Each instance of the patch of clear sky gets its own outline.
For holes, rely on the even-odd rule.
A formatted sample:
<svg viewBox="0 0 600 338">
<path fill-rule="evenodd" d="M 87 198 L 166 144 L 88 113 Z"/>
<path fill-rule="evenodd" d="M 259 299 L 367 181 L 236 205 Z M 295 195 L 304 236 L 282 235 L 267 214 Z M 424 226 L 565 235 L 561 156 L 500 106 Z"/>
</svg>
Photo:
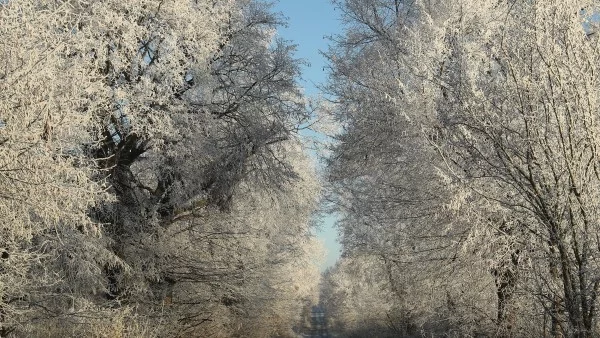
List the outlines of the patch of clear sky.
<svg viewBox="0 0 600 338">
<path fill-rule="evenodd" d="M 327 75 L 326 70 L 326 62 L 319 51 L 326 51 L 329 43 L 326 37 L 341 33 L 342 27 L 338 17 L 339 13 L 328 0 L 281 0 L 274 3 L 274 11 L 282 13 L 287 19 L 288 27 L 279 27 L 278 36 L 297 45 L 296 57 L 305 60 L 309 65 L 303 67 L 301 84 L 304 88 L 307 95 L 315 98 L 320 94 L 318 85 L 326 82 Z M 337 232 L 334 226 L 336 218 L 333 214 L 323 218 L 322 223 L 317 235 L 324 243 L 327 250 L 326 260 L 322 266 L 322 270 L 334 264 L 340 256 L 341 247 L 337 240 Z"/>
</svg>

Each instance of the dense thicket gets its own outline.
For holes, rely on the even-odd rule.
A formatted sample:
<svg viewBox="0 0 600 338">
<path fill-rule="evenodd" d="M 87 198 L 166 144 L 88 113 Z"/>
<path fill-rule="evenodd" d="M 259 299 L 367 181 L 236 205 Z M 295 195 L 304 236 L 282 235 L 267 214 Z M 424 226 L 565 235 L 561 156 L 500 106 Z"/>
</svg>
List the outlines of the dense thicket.
<svg viewBox="0 0 600 338">
<path fill-rule="evenodd" d="M 291 328 L 299 322 L 302 308 L 315 297 L 318 274 L 315 266 L 320 250 L 310 232 L 309 219 L 318 199 L 319 186 L 298 134 L 298 127 L 311 117 L 297 83 L 300 61 L 293 58 L 294 46 L 274 38 L 275 29 L 282 21 L 265 3 L 253 0 L 225 1 L 0 1 L 0 234 L 0 336 L 54 337 L 253 336 L 291 335 Z"/>
<path fill-rule="evenodd" d="M 366 330 L 385 336 L 436 334 L 454 336 L 515 336 L 590 337 L 600 335 L 597 310 L 600 273 L 598 150 L 600 146 L 598 118 L 600 92 L 598 36 L 595 32 L 598 10 L 596 2 L 571 0 L 497 1 L 453 1 L 347 0 L 337 2 L 347 28 L 344 34 L 334 39 L 328 54 L 331 67 L 328 89 L 333 101 L 329 112 L 342 126 L 327 163 L 331 207 L 341 215 L 339 226 L 345 257 L 326 274 L 322 297 L 337 330 L 350 336 L 364 336 Z"/>
</svg>

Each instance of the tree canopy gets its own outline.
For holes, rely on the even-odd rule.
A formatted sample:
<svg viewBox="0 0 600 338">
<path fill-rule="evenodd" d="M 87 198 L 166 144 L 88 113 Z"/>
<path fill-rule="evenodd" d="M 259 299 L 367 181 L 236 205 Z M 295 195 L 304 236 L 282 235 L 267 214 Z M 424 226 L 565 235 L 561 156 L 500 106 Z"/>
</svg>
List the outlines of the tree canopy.
<svg viewBox="0 0 600 338">
<path fill-rule="evenodd" d="M 264 2 L 251 0 L 227 1 L 0 1 L 0 224 L 0 336 L 55 337 L 78 336 L 115 337 L 291 336 L 293 327 L 300 324 L 303 307 L 316 302 L 320 245 L 311 232 L 311 218 L 319 199 L 320 188 L 298 128 L 312 117 L 298 83 L 301 61 L 294 58 L 294 45 L 275 38 L 274 31 L 285 21 Z"/>
<path fill-rule="evenodd" d="M 346 25 L 346 33 L 333 39 L 328 55 L 331 68 L 327 89 L 334 101 L 329 111 L 343 129 L 335 137 L 328 168 L 328 183 L 331 207 L 342 216 L 338 224 L 344 252 L 342 261 L 325 275 L 323 298 L 342 333 L 361 335 L 365 327 L 393 336 L 425 332 L 455 336 L 524 336 L 591 337 L 597 335 L 598 253 L 598 181 L 597 168 L 598 58 L 596 26 L 597 4 L 590 1 L 403 1 L 346 1 L 336 1 Z M 376 311 L 369 311 L 371 297 L 382 297 Z"/>
</svg>

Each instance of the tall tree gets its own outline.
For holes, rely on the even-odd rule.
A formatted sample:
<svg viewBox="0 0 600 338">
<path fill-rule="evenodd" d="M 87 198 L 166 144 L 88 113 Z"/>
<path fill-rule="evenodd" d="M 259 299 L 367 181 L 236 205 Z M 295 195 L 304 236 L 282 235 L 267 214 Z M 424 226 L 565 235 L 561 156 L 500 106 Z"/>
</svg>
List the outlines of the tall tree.
<svg viewBox="0 0 600 338">
<path fill-rule="evenodd" d="M 294 46 L 272 37 L 281 20 L 267 5 L 258 1 L 137 1 L 119 2 L 8 1 L 0 3 L 0 58 L 3 67 L 0 73 L 0 147 L 1 181 L 6 188 L 0 199 L 0 219 L 4 225 L 0 242 L 1 268 L 0 335 L 57 336 L 180 335 L 184 336 L 233 335 L 246 327 L 253 334 L 284 332 L 293 326 L 304 303 L 314 295 L 316 281 L 312 259 L 309 217 L 320 193 L 297 133 L 299 124 L 310 116 L 297 82 L 300 61 L 293 58 Z M 266 318 L 278 306 L 278 325 L 257 325 L 245 317 Z M 297 273 L 306 286 L 284 276 Z"/>
<path fill-rule="evenodd" d="M 596 141 L 597 62 L 596 37 L 586 32 L 586 26 L 592 24 L 591 14 L 598 10 L 591 2 L 569 1 L 536 1 L 532 3 L 499 4 L 490 9 L 489 15 L 465 12 L 460 21 L 459 36 L 453 36 L 447 67 L 444 76 L 446 99 L 441 102 L 440 117 L 449 131 L 447 142 L 461 177 L 466 180 L 474 192 L 507 208 L 521 220 L 517 226 L 529 235 L 520 238 L 534 254 L 532 259 L 545 261 L 546 269 L 536 269 L 537 293 L 552 319 L 552 332 L 584 338 L 593 334 L 598 288 L 595 258 L 598 247 L 595 226 L 598 177 L 595 173 Z M 504 17 L 502 24 L 488 24 L 490 17 Z"/>
<path fill-rule="evenodd" d="M 595 119 L 597 50 L 593 15 L 597 10 L 591 2 L 567 1 L 500 2 L 466 1 L 444 4 L 422 1 L 339 1 L 348 29 L 346 35 L 337 39 L 329 54 L 332 67 L 330 91 L 336 100 L 333 111 L 343 127 L 329 164 L 335 203 L 343 216 L 340 225 L 346 259 L 358 259 L 359 255 L 378 253 L 389 262 L 396 260 L 420 262 L 419 271 L 432 259 L 443 259 L 433 264 L 435 272 L 451 266 L 446 296 L 447 313 L 439 312 L 467 332 L 490 330 L 506 336 L 536 329 L 541 335 L 546 329 L 555 335 L 592 336 L 597 303 L 595 213 L 598 198 L 595 194 Z M 528 324 L 515 313 L 544 313 Z M 471 289 L 468 285 L 479 288 L 481 294 L 463 297 L 460 290 Z M 435 283 L 442 276 L 427 271 L 423 275 Z M 391 280 L 397 282 L 403 279 L 391 269 Z M 495 308 L 489 307 L 489 297 L 496 297 Z M 414 243 L 414 251 L 397 249 Z M 407 285 L 397 283 L 402 289 L 411 290 Z M 465 276 L 479 276 L 469 281 Z"/>
</svg>

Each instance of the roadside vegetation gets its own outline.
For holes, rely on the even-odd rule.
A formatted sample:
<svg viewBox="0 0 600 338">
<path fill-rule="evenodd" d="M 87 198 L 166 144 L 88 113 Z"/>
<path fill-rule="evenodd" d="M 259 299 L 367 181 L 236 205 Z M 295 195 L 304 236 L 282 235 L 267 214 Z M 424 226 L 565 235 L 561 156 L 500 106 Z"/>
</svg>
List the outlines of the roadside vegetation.
<svg viewBox="0 0 600 338">
<path fill-rule="evenodd" d="M 297 82 L 301 62 L 293 57 L 294 47 L 273 34 L 283 21 L 262 0 L 216 1 L 207 0 L 47 1 L 0 1 L 0 270 L 0 337 L 260 337 L 293 335 L 292 328 L 300 322 L 302 309 L 317 300 L 319 273 L 317 266 L 322 249 L 311 233 L 311 214 L 317 205 L 320 188 L 298 132 L 312 116 Z"/>
</svg>

